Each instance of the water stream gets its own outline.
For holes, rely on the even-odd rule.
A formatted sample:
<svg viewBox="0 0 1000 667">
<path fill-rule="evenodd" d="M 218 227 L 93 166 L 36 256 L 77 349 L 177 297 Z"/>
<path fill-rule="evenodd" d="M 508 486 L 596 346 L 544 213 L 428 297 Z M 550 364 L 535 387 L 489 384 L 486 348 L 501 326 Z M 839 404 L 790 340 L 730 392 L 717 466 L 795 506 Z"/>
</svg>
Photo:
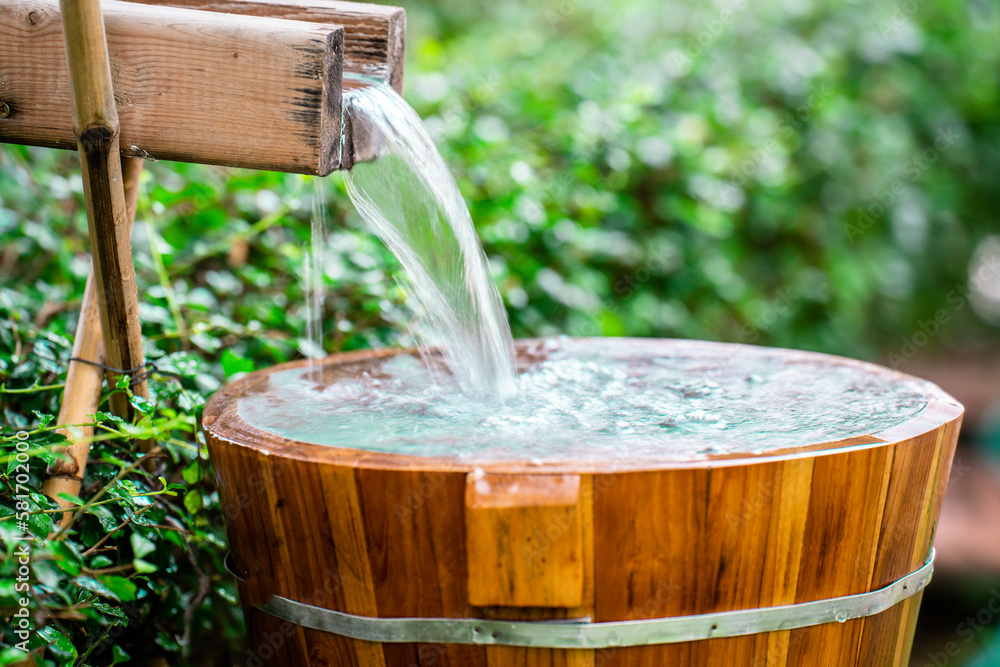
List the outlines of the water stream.
<svg viewBox="0 0 1000 667">
<path fill-rule="evenodd" d="M 348 192 L 361 216 L 401 262 L 409 289 L 423 319 L 414 329 L 423 352 L 346 365 L 309 367 L 272 374 L 265 388 L 239 398 L 238 413 L 249 424 L 278 435 L 315 444 L 415 455 L 484 459 L 630 461 L 690 458 L 723 453 L 756 452 L 868 436 L 914 416 L 937 390 L 925 382 L 836 358 L 742 346 L 695 344 L 668 347 L 661 341 L 560 339 L 520 345 L 516 366 L 509 325 L 466 205 L 453 178 L 413 109 L 386 84 L 352 90 L 344 96 L 346 112 L 374 143 L 377 159 L 356 165 L 346 176 Z M 313 243 L 306 269 L 309 344 L 318 348 L 326 222 L 322 209 L 314 212 Z"/>
<path fill-rule="evenodd" d="M 400 260 L 413 299 L 421 312 L 421 320 L 414 329 L 421 344 L 439 346 L 465 395 L 480 400 L 504 400 L 515 391 L 511 333 L 499 294 L 489 275 L 487 261 L 460 190 L 415 111 L 389 85 L 381 84 L 349 91 L 345 96 L 345 107 L 355 126 L 363 125 L 370 140 L 377 146 L 377 159 L 355 165 L 345 177 L 350 198 L 369 227 Z"/>
</svg>

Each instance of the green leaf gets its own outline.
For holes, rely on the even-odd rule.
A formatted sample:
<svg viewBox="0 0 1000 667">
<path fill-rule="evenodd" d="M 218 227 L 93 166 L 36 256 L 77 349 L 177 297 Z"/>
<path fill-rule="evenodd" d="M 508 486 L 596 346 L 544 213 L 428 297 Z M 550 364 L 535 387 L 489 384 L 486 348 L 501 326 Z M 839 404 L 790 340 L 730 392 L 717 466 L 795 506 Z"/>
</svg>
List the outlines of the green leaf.
<svg viewBox="0 0 1000 667">
<path fill-rule="evenodd" d="M 130 399 L 131 404 L 135 407 L 137 411 L 144 415 L 153 415 L 156 406 L 149 400 L 141 396 L 133 395 Z"/>
<path fill-rule="evenodd" d="M 39 423 L 42 428 L 46 427 L 54 420 L 54 415 L 45 413 L 42 413 L 37 410 L 32 410 L 33 414 L 39 419 Z"/>
<path fill-rule="evenodd" d="M 165 531 L 164 538 L 166 541 L 174 544 L 179 547 L 185 547 L 184 540 L 182 535 L 176 531 Z"/>
<path fill-rule="evenodd" d="M 195 459 L 183 469 L 182 474 L 184 481 L 191 485 L 197 483 L 201 478 L 201 465 L 200 460 Z"/>
<path fill-rule="evenodd" d="M 231 348 L 226 348 L 221 355 L 220 362 L 227 379 L 239 373 L 253 372 L 255 366 L 253 361 L 242 357 L 233 352 Z"/>
<path fill-rule="evenodd" d="M 137 558 L 133 560 L 133 565 L 137 573 L 152 573 L 158 571 L 158 566 L 142 559 Z"/>
<path fill-rule="evenodd" d="M 137 532 L 133 532 L 130 537 L 130 542 L 132 546 L 134 555 L 137 559 L 142 558 L 156 550 L 156 545 L 151 541 L 142 536 Z"/>
<path fill-rule="evenodd" d="M 101 505 L 97 505 L 90 508 L 89 513 L 90 514 L 96 517 L 105 531 L 110 531 L 115 529 L 120 522 L 116 520 L 113 514 L 107 506 Z"/>
<path fill-rule="evenodd" d="M 79 577 L 75 580 L 75 584 L 79 587 L 101 596 L 117 601 L 121 601 L 116 592 L 97 579 L 87 576 Z"/>
<path fill-rule="evenodd" d="M 23 664 L 26 656 L 25 652 L 11 646 L 0 649 L 0 667 L 6 667 L 9 665 Z"/>
<path fill-rule="evenodd" d="M 113 660 L 111 665 L 126 663 L 131 660 L 131 656 L 123 649 L 119 645 L 114 645 L 112 653 Z"/>
<path fill-rule="evenodd" d="M 32 559 L 31 568 L 37 583 L 54 588 L 58 587 L 66 580 L 66 576 L 52 560 L 38 558 Z"/>
<path fill-rule="evenodd" d="M 198 512 L 203 506 L 203 501 L 200 492 L 196 490 L 192 490 L 185 495 L 183 503 L 186 509 L 192 514 Z"/>
<path fill-rule="evenodd" d="M 77 496 L 71 494 L 65 493 L 60 493 L 56 495 L 60 499 L 79 507 L 85 504 L 83 500 Z"/>
<path fill-rule="evenodd" d="M 128 480 L 118 480 L 113 485 L 108 488 L 108 493 L 113 496 L 123 501 L 123 506 L 129 506 L 134 507 L 136 503 L 136 498 L 139 494 L 135 488 L 134 484 Z"/>
<path fill-rule="evenodd" d="M 49 450 L 41 450 L 36 453 L 37 457 L 51 467 L 58 461 L 66 458 L 64 454 Z"/>
<path fill-rule="evenodd" d="M 55 561 L 58 567 L 72 577 L 79 575 L 82 566 L 80 554 L 73 548 L 72 543 L 65 540 L 61 540 L 52 544 L 52 550 L 56 556 Z"/>
<path fill-rule="evenodd" d="M 93 600 L 90 605 L 102 614 L 104 622 L 115 625 L 125 625 L 129 623 L 129 618 L 121 608 L 116 605 L 111 604 L 97 600 Z"/>
<path fill-rule="evenodd" d="M 128 602 L 135 599 L 137 588 L 135 584 L 125 577 L 108 575 L 101 578 L 104 585 L 116 595 L 120 602 Z"/>
<path fill-rule="evenodd" d="M 77 651 L 72 642 L 68 637 L 59 630 L 53 626 L 49 625 L 39 629 L 38 634 L 44 638 L 48 643 L 49 649 L 56 655 L 60 657 L 75 660 L 78 655 Z"/>
<path fill-rule="evenodd" d="M 54 522 L 51 514 L 45 513 L 30 514 L 27 518 L 29 532 L 39 539 L 45 539 L 54 531 Z"/>
<path fill-rule="evenodd" d="M 97 411 L 95 417 L 100 421 L 110 421 L 118 423 L 124 423 L 123 419 L 112 413 L 107 412 L 103 411 Z"/>
</svg>

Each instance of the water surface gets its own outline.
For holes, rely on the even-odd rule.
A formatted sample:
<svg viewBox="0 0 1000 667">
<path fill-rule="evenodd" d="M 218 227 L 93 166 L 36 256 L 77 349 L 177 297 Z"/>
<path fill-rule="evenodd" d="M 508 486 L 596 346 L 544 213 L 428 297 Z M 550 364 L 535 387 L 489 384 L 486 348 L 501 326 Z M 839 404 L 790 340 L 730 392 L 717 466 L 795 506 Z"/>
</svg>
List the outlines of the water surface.
<svg viewBox="0 0 1000 667">
<path fill-rule="evenodd" d="M 469 399 L 439 355 L 401 354 L 377 361 L 325 367 L 320 381 L 301 368 L 273 373 L 264 390 L 238 399 L 239 417 L 258 429 L 313 444 L 419 456 L 448 457 L 478 461 L 602 461 L 613 467 L 615 462 L 664 459 L 685 460 L 719 454 L 756 453 L 871 435 L 907 420 L 924 408 L 929 396 L 944 396 L 932 384 L 877 367 L 828 356 L 749 346 L 701 343 L 668 343 L 652 340 L 559 338 L 531 344 L 521 350 L 513 394 L 506 401 Z"/>
</svg>

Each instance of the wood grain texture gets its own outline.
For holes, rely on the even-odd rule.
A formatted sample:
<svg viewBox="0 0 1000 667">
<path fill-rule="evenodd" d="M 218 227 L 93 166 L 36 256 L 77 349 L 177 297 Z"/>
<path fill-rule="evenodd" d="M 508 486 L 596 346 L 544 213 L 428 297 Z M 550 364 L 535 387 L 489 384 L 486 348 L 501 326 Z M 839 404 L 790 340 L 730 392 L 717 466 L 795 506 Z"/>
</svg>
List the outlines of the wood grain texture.
<svg viewBox="0 0 1000 667">
<path fill-rule="evenodd" d="M 344 50 L 343 71 L 348 77 L 344 84 L 345 89 L 361 85 L 358 81 L 350 79 L 349 75 L 360 75 L 386 81 L 402 95 L 405 48 L 406 18 L 405 9 L 390 6 L 335 0 L 127 0 L 144 4 L 187 8 L 229 14 L 275 18 L 344 26 Z"/>
<path fill-rule="evenodd" d="M 49 468 L 42 491 L 65 509 L 71 508 L 74 504 L 58 497 L 60 493 L 79 495 L 90 450 L 90 439 L 93 435 L 93 426 L 86 423 L 91 421 L 90 415 L 95 414 L 99 407 L 105 371 L 96 366 L 75 361 L 69 362 L 57 423 L 74 426 L 61 428 L 59 432 L 67 438 L 68 445 L 61 450 L 68 458 L 57 462 Z M 104 364 L 104 352 L 96 294 L 96 285 L 92 270 L 86 283 L 71 356 Z M 65 514 L 59 524 L 69 516 Z"/>
<path fill-rule="evenodd" d="M 343 26 L 343 86 L 345 90 L 369 85 L 368 78 L 388 82 L 399 94 L 403 93 L 406 23 L 406 11 L 399 7 L 332 0 L 127 0 L 144 4 L 177 7 L 222 13 L 275 18 Z M 333 168 L 350 169 L 357 163 L 375 159 L 375 147 L 369 139 L 367 125 L 354 123 L 345 115 L 343 119 L 341 152 L 338 164 Z"/>
<path fill-rule="evenodd" d="M 961 407 L 933 395 L 922 413 L 877 437 L 831 443 L 812 443 L 765 455 L 656 463 L 605 472 L 569 461 L 522 468 L 497 464 L 487 475 L 578 475 L 583 572 L 582 606 L 574 608 L 476 606 L 470 603 L 470 553 L 478 553 L 469 527 L 468 476 L 484 463 L 369 454 L 284 441 L 251 428 L 235 415 L 235 397 L 283 366 L 254 374 L 215 395 L 205 410 L 204 424 L 224 503 L 243 494 L 238 516 L 229 516 L 228 529 L 233 556 L 250 579 L 240 587 L 245 605 L 272 594 L 310 595 L 307 585 L 323 572 L 333 572 L 337 592 L 315 605 L 378 617 L 417 616 L 543 619 L 587 615 L 597 622 L 677 616 L 802 602 L 874 590 L 918 568 L 927 556 L 961 416 Z M 295 650 L 316 664 L 411 666 L 514 667 L 714 665 L 906 666 L 920 596 L 873 617 L 797 630 L 667 645 L 586 651 L 417 644 L 356 645 L 345 639 L 302 633 Z M 528 493 L 521 500 L 481 503 L 515 510 L 542 494 Z M 661 341 L 663 354 L 683 354 L 690 344 Z M 251 488 L 254 477 L 274 481 L 255 494 Z M 252 642 L 262 641 L 251 625 Z"/>
<path fill-rule="evenodd" d="M 582 606 L 584 572 L 580 477 L 569 475 L 490 475 L 470 473 L 466 481 L 465 514 L 469 599 L 473 606 L 573 608 Z"/>
<path fill-rule="evenodd" d="M 131 250 L 131 237 L 124 197 L 122 173 L 117 133 L 105 127 L 91 126 L 80 135 L 79 148 L 89 228 L 96 292 L 106 364 L 112 368 L 132 371 L 143 368 L 144 361 L 136 282 Z M 126 394 L 117 392 L 110 395 L 109 404 L 112 412 L 128 421 L 133 421 L 133 409 Z M 114 387 L 121 373 L 108 371 L 109 384 Z M 145 391 L 137 385 L 141 396 Z"/>
<path fill-rule="evenodd" d="M 551 562 L 564 571 L 553 574 L 556 581 L 569 579 L 574 582 L 574 596 L 557 601 L 570 606 L 542 605 L 540 600 L 551 601 L 552 582 L 538 582 L 546 597 L 528 599 L 523 607 L 498 606 L 478 607 L 475 614 L 481 618 L 521 620 L 592 618 L 594 614 L 594 588 L 592 575 L 594 560 L 593 521 L 594 484 L 592 475 L 488 475 L 509 482 L 520 479 L 531 480 L 531 485 L 520 501 L 509 494 L 496 494 L 488 504 L 498 507 L 516 508 L 520 502 L 538 507 L 540 502 L 551 502 L 562 497 L 563 506 L 542 505 L 549 517 L 539 528 L 541 539 L 539 543 L 528 545 L 527 553 L 532 561 L 547 556 L 550 550 L 559 548 L 559 542 L 565 540 L 562 557 Z M 523 647 L 486 646 L 486 665 L 500 667 L 522 665 L 532 667 L 594 667 L 599 652 L 587 650 L 537 649 Z M 466 547 L 469 558 L 470 580 L 470 599 L 474 582 L 472 557 L 476 548 L 469 534 Z M 571 480 L 572 486 L 559 492 L 552 488 L 551 482 L 545 483 L 545 478 Z M 582 593 L 578 599 L 575 594 L 575 580 L 581 573 L 583 577 Z M 581 562 L 577 562 L 575 555 L 577 539 L 581 542 Z M 479 564 L 484 576 L 498 577 Z M 570 520 L 575 524 L 572 531 L 566 531 Z M 467 494 L 467 520 L 468 525 L 469 499 Z M 551 564 L 543 569 L 552 572 Z M 517 511 L 512 518 L 521 518 Z M 540 578 L 536 572 L 531 579 Z M 575 491 L 578 479 L 579 494 Z"/>
<path fill-rule="evenodd" d="M 63 0 L 58 4 L 61 11 L 65 53 L 63 64 L 68 66 L 74 136 L 78 139 L 91 128 L 105 128 L 110 134 L 118 134 L 119 122 L 114 97 L 102 9 L 99 0 Z M 122 198 L 122 209 L 124 212 L 124 202 Z M 32 14 L 27 14 L 30 22 Z"/>
<path fill-rule="evenodd" d="M 131 251 L 131 230 L 125 196 L 119 145 L 119 125 L 100 0 L 64 0 L 60 2 L 64 48 L 71 94 L 72 128 L 79 151 L 91 247 L 95 292 L 107 365 L 122 372 L 108 371 L 109 385 L 114 386 L 118 376 L 141 368 L 144 363 L 135 274 Z M 126 421 L 133 421 L 133 409 L 127 395 L 117 391 L 108 398 L 111 410 Z M 141 395 L 145 395 L 144 387 L 137 387 Z"/>
<path fill-rule="evenodd" d="M 340 166 L 343 28 L 337 26 L 108 1 L 103 6 L 115 103 L 111 105 L 121 123 L 120 146 L 124 155 L 323 175 Z M 0 99 L 10 105 L 12 115 L 0 121 L 0 141 L 60 148 L 76 148 L 59 6 L 52 0 L 1 0 L 0 5 Z"/>
<path fill-rule="evenodd" d="M 60 493 L 79 496 L 90 450 L 90 439 L 93 435 L 93 426 L 86 424 L 98 410 L 105 373 L 99 366 L 71 360 L 68 367 L 57 423 L 71 425 L 58 431 L 71 443 L 61 450 L 69 457 L 50 466 L 43 484 L 43 492 L 66 510 L 74 504 L 59 498 Z M 103 365 L 105 358 L 99 311 L 96 294 L 96 279 L 92 268 L 87 278 L 71 356 Z M 134 158 L 122 158 L 122 167 L 129 231 L 134 223 L 142 161 Z M 135 386 L 136 393 L 144 397 L 148 395 L 147 384 L 143 382 Z M 71 516 L 67 513 L 62 515 L 60 524 Z"/>
</svg>

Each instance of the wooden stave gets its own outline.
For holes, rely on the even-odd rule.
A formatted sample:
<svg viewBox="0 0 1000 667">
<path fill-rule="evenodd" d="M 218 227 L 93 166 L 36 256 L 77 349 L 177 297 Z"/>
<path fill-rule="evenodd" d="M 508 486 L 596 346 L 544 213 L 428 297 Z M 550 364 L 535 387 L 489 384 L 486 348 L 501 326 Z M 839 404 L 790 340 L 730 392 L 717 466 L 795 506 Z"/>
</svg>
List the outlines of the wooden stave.
<svg viewBox="0 0 1000 667">
<path fill-rule="evenodd" d="M 306 446 L 298 453 L 266 441 L 237 442 L 246 432 L 225 432 L 235 421 L 219 420 L 218 407 L 239 389 L 238 382 L 213 398 L 206 410 L 205 428 L 224 503 L 240 507 L 243 516 L 228 522 L 235 564 L 248 581 L 241 585 L 241 600 L 250 607 L 273 594 L 353 614 L 388 617 L 407 616 L 556 618 L 587 613 L 595 622 L 683 615 L 801 602 L 875 590 L 917 569 L 926 557 L 947 479 L 961 417 L 961 406 L 935 398 L 918 418 L 883 432 L 884 441 L 843 445 L 830 449 L 786 452 L 741 460 L 691 461 L 671 467 L 609 472 L 575 470 L 589 490 L 584 512 L 589 558 L 583 610 L 483 609 L 468 605 L 463 519 L 466 472 L 462 466 L 418 465 L 383 468 L 373 457 L 344 456 L 325 461 Z M 905 665 L 920 597 L 915 597 L 874 617 L 786 632 L 649 647 L 594 651 L 400 644 L 383 646 L 298 628 L 288 640 L 295 650 L 278 664 L 413 665 L 571 665 L 754 664 Z M 255 647 L 266 647 L 276 621 L 258 610 L 247 609 L 248 624 Z M 774 541 L 794 547 L 796 526 L 800 531 L 801 554 L 782 565 L 766 547 Z M 265 506 L 240 499 L 240 481 L 255 480 L 250 485 L 269 499 Z M 290 546 L 290 534 L 309 531 L 314 539 L 306 555 Z M 714 539 L 710 519 L 737 517 L 735 528 Z M 346 512 L 326 502 L 321 514 L 308 500 L 328 497 L 337 493 Z M 355 354 L 350 359 L 393 353 L 380 351 Z M 810 489 L 807 504 L 792 492 Z M 807 555 L 818 550 L 834 553 L 817 559 Z M 543 472 L 566 472 L 566 468 L 547 466 Z M 641 505 L 648 498 L 655 511 Z M 337 545 L 323 551 L 316 544 Z M 686 538 L 663 541 L 666 535 Z"/>
</svg>

